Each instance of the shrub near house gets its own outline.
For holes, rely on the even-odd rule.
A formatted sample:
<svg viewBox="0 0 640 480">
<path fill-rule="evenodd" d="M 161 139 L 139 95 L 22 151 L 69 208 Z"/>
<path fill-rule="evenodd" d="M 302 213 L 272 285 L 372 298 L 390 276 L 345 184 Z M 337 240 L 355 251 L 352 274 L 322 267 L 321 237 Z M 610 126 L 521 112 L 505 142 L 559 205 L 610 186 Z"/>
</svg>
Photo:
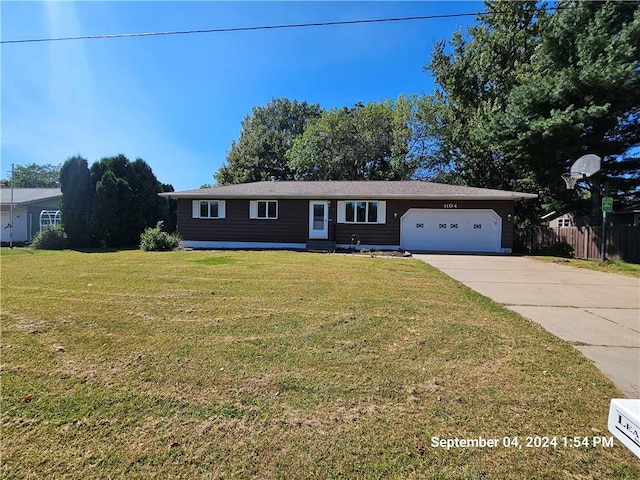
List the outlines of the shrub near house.
<svg viewBox="0 0 640 480">
<path fill-rule="evenodd" d="M 52 250 L 61 250 L 67 248 L 68 244 L 68 238 L 61 225 L 53 225 L 55 226 L 47 227 L 40 231 L 33 237 L 31 245 L 33 249 Z"/>
<path fill-rule="evenodd" d="M 140 241 L 140 248 L 144 251 L 171 251 L 179 246 L 180 238 L 177 234 L 172 234 L 162 231 L 163 222 L 159 221 L 154 228 L 148 228 L 141 234 Z"/>
</svg>

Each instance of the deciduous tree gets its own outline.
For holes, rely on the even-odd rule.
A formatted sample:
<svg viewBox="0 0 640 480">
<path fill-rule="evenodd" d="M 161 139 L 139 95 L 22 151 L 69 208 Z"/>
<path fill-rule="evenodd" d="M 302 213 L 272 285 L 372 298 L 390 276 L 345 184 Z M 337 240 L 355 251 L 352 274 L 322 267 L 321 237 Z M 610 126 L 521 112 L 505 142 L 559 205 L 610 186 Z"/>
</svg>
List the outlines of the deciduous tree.
<svg viewBox="0 0 640 480">
<path fill-rule="evenodd" d="M 291 101 L 286 98 L 277 98 L 271 100 L 266 106 L 253 108 L 251 115 L 247 115 L 242 122 L 242 128 L 238 142 L 233 142 L 227 155 L 226 162 L 215 175 L 218 184 L 222 185 L 267 180 L 273 177 L 282 180 L 289 180 L 293 177 L 285 156 L 295 138 L 302 134 L 310 120 L 318 117 L 321 111 L 320 107 L 316 104 L 311 105 L 306 102 Z"/>
<path fill-rule="evenodd" d="M 409 143 L 412 137 L 412 131 L 409 125 L 411 106 L 408 100 L 401 98 L 396 102 L 358 104 L 351 108 L 334 109 L 324 113 L 309 125 L 303 134 L 295 140 L 287 155 L 289 166 L 297 179 L 310 180 L 396 180 L 409 178 L 418 167 L 420 158 L 410 151 Z"/>
<path fill-rule="evenodd" d="M 25 166 L 19 165 L 14 165 L 12 178 L 8 179 L 4 179 L 0 182 L 4 185 L 12 185 L 17 188 L 55 188 L 60 187 L 60 175 L 61 165 L 41 164 L 41 165 L 34 163 Z"/>
<path fill-rule="evenodd" d="M 431 160 L 444 173 L 453 171 L 463 183 L 474 186 L 515 190 L 528 190 L 535 187 L 527 184 L 526 174 L 487 134 L 487 127 L 494 116 L 499 114 L 507 108 L 509 94 L 527 66 L 539 40 L 539 25 L 545 15 L 544 10 L 540 10 L 535 1 L 520 2 L 486 2 L 486 14 L 479 16 L 477 25 L 470 27 L 466 35 L 458 31 L 449 42 L 443 41 L 437 44 L 428 67 L 434 76 L 437 86 L 436 91 L 420 103 L 420 116 L 427 124 L 426 129 L 437 145 Z"/>
</svg>

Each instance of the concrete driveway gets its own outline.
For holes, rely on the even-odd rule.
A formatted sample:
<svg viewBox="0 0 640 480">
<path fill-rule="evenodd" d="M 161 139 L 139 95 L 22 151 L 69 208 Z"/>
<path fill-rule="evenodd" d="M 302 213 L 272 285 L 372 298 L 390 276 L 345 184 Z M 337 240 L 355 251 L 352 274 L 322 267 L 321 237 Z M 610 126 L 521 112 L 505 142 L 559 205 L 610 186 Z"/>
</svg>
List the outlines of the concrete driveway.
<svg viewBox="0 0 640 480">
<path fill-rule="evenodd" d="M 640 398 L 640 280 L 620 275 L 599 272 L 525 258 L 509 256 L 456 255 L 417 254 L 413 256 L 424 261 L 471 288 L 529 319 L 538 323 L 555 335 L 572 343 L 606 375 L 630 398 Z"/>
</svg>

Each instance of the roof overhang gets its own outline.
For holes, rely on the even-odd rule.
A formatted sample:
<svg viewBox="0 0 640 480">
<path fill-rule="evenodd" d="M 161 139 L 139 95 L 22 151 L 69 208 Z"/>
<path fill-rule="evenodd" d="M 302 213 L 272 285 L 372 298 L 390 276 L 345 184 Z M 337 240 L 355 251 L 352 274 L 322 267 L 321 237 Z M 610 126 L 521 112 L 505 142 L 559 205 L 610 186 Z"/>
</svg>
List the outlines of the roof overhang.
<svg viewBox="0 0 640 480">
<path fill-rule="evenodd" d="M 11 188 L 7 187 L 3 187 L 1 192 L 0 202 L 2 205 L 7 207 L 13 203 L 13 206 L 25 206 L 58 199 L 62 198 L 62 193 L 60 189 L 48 188 L 15 188 L 12 196 Z"/>
<path fill-rule="evenodd" d="M 469 200 L 510 200 L 514 201 L 537 198 L 537 195 L 531 194 L 496 195 L 488 196 L 479 195 L 441 194 L 407 195 L 397 194 L 358 195 L 352 194 L 338 194 L 324 195 L 320 194 L 312 195 L 288 194 L 287 195 L 265 194 L 243 195 L 227 195 L 207 193 L 191 193 L 170 192 L 158 194 L 163 197 L 178 199 L 248 199 L 252 200 L 259 199 L 273 200 L 292 199 L 335 200 L 365 200 L 369 199 L 388 200 L 454 200 L 458 201 Z"/>
<path fill-rule="evenodd" d="M 536 194 L 431 183 L 416 181 L 389 181 L 320 182 L 289 181 L 287 182 L 262 182 L 214 187 L 176 192 L 165 192 L 158 194 L 163 197 L 178 199 L 267 199 L 360 200 L 374 199 L 381 200 L 433 200 L 456 201 L 470 200 L 497 201 L 516 201 L 537 198 Z"/>
</svg>

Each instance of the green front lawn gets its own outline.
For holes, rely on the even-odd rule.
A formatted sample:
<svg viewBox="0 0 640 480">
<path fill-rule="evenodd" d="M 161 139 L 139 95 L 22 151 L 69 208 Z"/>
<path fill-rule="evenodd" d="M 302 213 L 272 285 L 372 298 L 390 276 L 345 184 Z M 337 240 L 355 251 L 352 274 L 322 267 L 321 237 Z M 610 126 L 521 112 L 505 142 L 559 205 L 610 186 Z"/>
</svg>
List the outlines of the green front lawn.
<svg viewBox="0 0 640 480">
<path fill-rule="evenodd" d="M 464 478 L 473 479 L 640 478 L 640 462 L 624 447 L 563 447 L 562 437 L 610 438 L 606 423 L 610 399 L 622 395 L 580 352 L 532 323 L 464 287 L 424 263 L 411 259 L 283 252 L 190 252 L 148 253 L 133 251 L 106 253 L 53 252 L 3 249 L 1 257 L 2 319 L 2 478 Z M 433 439 L 497 438 L 499 446 L 444 448 L 433 446 Z M 527 448 L 527 436 L 558 438 L 559 446 Z M 503 447 L 504 437 L 518 437 L 521 446 Z"/>
</svg>

